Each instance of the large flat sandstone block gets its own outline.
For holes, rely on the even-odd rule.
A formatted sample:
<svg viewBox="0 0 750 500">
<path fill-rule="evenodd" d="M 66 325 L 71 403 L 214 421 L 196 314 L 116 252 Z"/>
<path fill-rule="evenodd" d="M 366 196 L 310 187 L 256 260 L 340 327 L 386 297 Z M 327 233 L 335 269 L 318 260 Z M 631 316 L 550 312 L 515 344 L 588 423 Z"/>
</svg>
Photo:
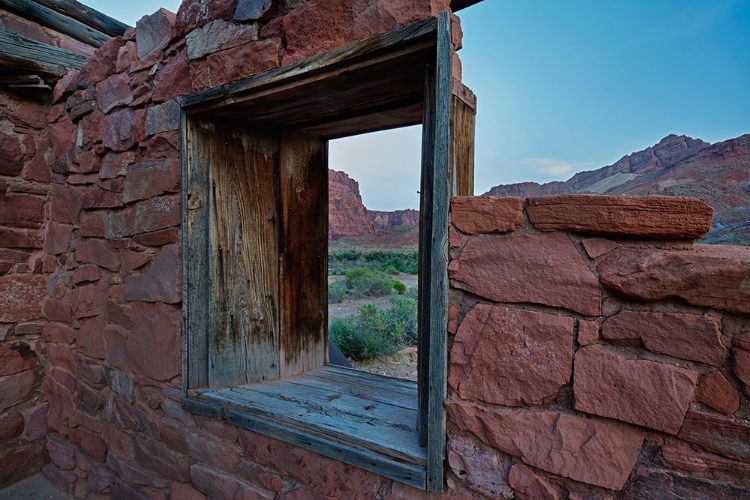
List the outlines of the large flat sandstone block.
<svg viewBox="0 0 750 500">
<path fill-rule="evenodd" d="M 740 313 L 750 313 L 750 247 L 711 245 L 696 245 L 690 250 L 672 250 L 619 248 L 607 255 L 597 268 L 602 284 L 609 290 L 620 295 L 646 301 L 656 301 L 671 297 L 678 297 L 693 305 Z"/>
<path fill-rule="evenodd" d="M 506 233 L 517 230 L 523 222 L 523 200 L 519 198 L 501 198 L 489 196 L 475 197 L 469 196 L 451 198 L 451 222 L 462 232 L 466 234 Z"/>
<path fill-rule="evenodd" d="M 723 365 L 726 355 L 726 349 L 721 340 L 721 322 L 716 318 L 701 315 L 623 311 L 607 319 L 602 325 L 602 337 L 614 343 L 628 343 L 640 340 L 647 350 L 688 360 L 696 361 L 719 367 Z"/>
<path fill-rule="evenodd" d="M 558 411 L 528 411 L 494 410 L 466 402 L 450 401 L 446 405 L 449 417 L 448 430 L 456 429 L 472 433 L 484 443 L 500 451 L 519 458 L 525 463 L 548 472 L 586 483 L 618 490 L 624 486 L 636 462 L 645 436 L 644 432 L 633 427 L 616 422 L 588 418 Z"/>
<path fill-rule="evenodd" d="M 589 194 L 571 194 L 530 198 L 527 210 L 531 222 L 538 229 L 545 231 L 571 231 L 594 234 L 623 235 L 675 239 L 697 239 L 709 231 L 713 215 L 713 209 L 703 201 L 691 198 L 666 196 L 644 196 L 640 197 L 620 196 L 608 196 Z"/>
<path fill-rule="evenodd" d="M 47 280 L 44 275 L 34 274 L 19 274 L 0 277 L 0 323 L 13 323 L 34 320 L 42 317 L 42 303 L 46 295 Z"/>
<path fill-rule="evenodd" d="M 647 360 L 629 359 L 592 347 L 579 350 L 575 357 L 574 386 L 574 408 L 580 411 L 616 419 L 669 433 L 674 435 L 679 431 L 695 390 L 698 373 L 675 366 Z"/>
<path fill-rule="evenodd" d="M 449 384 L 462 399 L 512 406 L 538 405 L 547 397 L 555 395 L 570 379 L 573 357 L 573 336 L 574 320 L 568 317 L 483 304 L 478 304 L 467 314 L 458 330 L 450 355 Z"/>
<path fill-rule="evenodd" d="M 694 411 L 689 411 L 686 416 L 678 437 L 691 444 L 696 444 L 709 451 L 737 460 L 750 463 L 750 424 L 746 421 L 740 421 L 718 414 Z"/>
<path fill-rule="evenodd" d="M 451 286 L 462 289 L 497 302 L 516 303 L 532 303 L 564 308 L 589 316 L 598 316 L 601 312 L 601 294 L 597 277 L 587 266 L 571 241 L 564 234 L 547 234 L 541 235 L 481 236 L 469 240 L 458 259 L 451 262 L 449 268 Z"/>
</svg>

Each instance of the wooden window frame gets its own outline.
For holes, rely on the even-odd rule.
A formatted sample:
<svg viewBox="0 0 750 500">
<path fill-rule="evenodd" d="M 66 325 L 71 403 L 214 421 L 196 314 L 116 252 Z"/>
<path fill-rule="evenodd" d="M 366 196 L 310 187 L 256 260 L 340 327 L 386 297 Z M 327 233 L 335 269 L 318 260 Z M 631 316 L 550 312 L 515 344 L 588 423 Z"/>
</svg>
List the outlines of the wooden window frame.
<svg viewBox="0 0 750 500">
<path fill-rule="evenodd" d="M 473 194 L 473 126 L 476 103 L 470 91 L 452 79 L 451 18 L 447 12 L 426 20 L 298 62 L 181 98 L 182 220 L 183 234 L 183 404 L 189 411 L 221 418 L 256 431 L 431 491 L 442 491 L 446 438 L 444 403 L 447 388 L 448 254 L 448 213 L 450 196 Z M 420 211 L 420 243 L 418 419 L 417 426 L 419 445 L 427 450 L 423 475 L 376 458 L 368 459 L 356 449 L 353 453 L 340 444 L 312 439 L 298 429 L 291 429 L 247 416 L 228 418 L 227 410 L 200 397 L 200 390 L 209 387 L 225 387 L 249 382 L 247 372 L 236 378 L 212 373 L 209 367 L 209 298 L 217 285 L 209 270 L 217 265 L 209 259 L 210 232 L 217 222 L 210 222 L 208 205 L 217 203 L 215 182 L 209 187 L 208 174 L 193 165 L 212 163 L 206 152 L 195 148 L 199 120 L 219 120 L 256 130 L 254 137 L 264 135 L 263 130 L 275 130 L 282 141 L 297 141 L 309 150 L 306 137 L 318 137 L 326 146 L 329 139 L 423 123 L 423 140 Z M 289 370 L 281 369 L 280 378 L 316 369 L 327 361 L 327 331 L 323 331 L 323 348 L 316 336 L 309 362 L 299 362 Z M 280 310 L 274 312 L 276 325 L 294 320 L 299 301 L 284 309 L 283 293 Z M 327 210 L 327 179 L 315 173 L 304 189 L 324 183 Z M 313 146 L 313 158 L 322 159 L 327 174 L 327 150 Z M 283 345 L 268 356 L 279 356 L 284 366 Z M 266 381 L 267 374 L 261 374 L 249 383 Z M 281 219 L 294 212 L 281 207 Z M 281 245 L 281 268 L 287 255 Z M 226 135 L 222 140 L 228 145 L 234 138 Z M 325 212 L 325 240 L 327 246 L 327 216 Z M 266 175 L 257 167 L 256 178 Z M 320 291 L 327 305 L 326 288 Z"/>
</svg>

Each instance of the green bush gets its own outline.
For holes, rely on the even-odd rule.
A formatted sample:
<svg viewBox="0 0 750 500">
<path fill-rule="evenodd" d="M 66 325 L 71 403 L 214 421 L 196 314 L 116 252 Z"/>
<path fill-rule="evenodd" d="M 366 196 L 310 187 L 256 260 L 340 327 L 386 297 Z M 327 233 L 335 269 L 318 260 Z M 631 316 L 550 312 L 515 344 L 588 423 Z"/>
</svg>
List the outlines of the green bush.
<svg viewBox="0 0 750 500">
<path fill-rule="evenodd" d="M 347 270 L 345 274 L 346 279 L 347 295 L 353 298 L 358 298 L 389 295 L 394 290 L 393 279 L 381 271 L 376 271 L 365 268 L 359 267 Z"/>
<path fill-rule="evenodd" d="M 407 289 L 406 285 L 400 281 L 394 280 L 392 282 L 393 289 L 400 295 L 402 295 L 406 293 Z"/>
<path fill-rule="evenodd" d="M 328 261 L 329 275 L 342 275 L 349 269 L 357 267 L 361 267 L 390 274 L 397 274 L 401 273 L 414 274 L 418 273 L 418 251 L 382 251 L 362 252 L 354 250 L 333 251 L 328 253 Z"/>
<path fill-rule="evenodd" d="M 329 325 L 329 338 L 345 355 L 361 361 L 376 356 L 390 355 L 408 345 L 415 345 L 417 337 L 417 301 L 407 296 L 393 295 L 391 299 L 392 307 L 383 310 L 374 304 L 366 304 L 361 307 L 357 315 L 349 318 L 338 318 L 331 321 Z"/>
<path fill-rule="evenodd" d="M 336 281 L 328 285 L 328 303 L 339 303 L 343 301 L 347 291 L 347 285 L 345 281 Z"/>
</svg>

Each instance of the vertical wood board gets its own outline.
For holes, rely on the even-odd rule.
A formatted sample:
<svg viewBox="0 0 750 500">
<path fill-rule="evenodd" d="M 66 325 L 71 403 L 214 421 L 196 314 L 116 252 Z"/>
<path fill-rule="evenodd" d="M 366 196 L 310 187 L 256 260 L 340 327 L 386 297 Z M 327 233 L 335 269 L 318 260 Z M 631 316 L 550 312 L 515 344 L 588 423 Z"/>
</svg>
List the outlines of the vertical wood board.
<svg viewBox="0 0 750 500">
<path fill-rule="evenodd" d="M 183 390 L 206 387 L 208 383 L 208 307 L 209 285 L 208 250 L 208 231 L 209 199 L 208 194 L 209 152 L 206 141 L 213 131 L 213 125 L 206 121 L 188 118 L 183 112 L 181 122 L 182 137 L 181 142 L 182 198 L 183 282 Z"/>
<path fill-rule="evenodd" d="M 283 253 L 281 259 L 281 319 L 280 348 L 281 376 L 288 377 L 323 366 L 326 360 L 327 292 L 328 198 L 326 143 L 317 136 L 286 128 L 282 133 L 280 163 L 282 228 L 281 245 Z"/>
<path fill-rule="evenodd" d="M 277 180 L 278 176 L 279 138 L 277 129 L 273 127 L 251 129 L 233 122 L 216 122 L 214 134 L 207 139 L 210 149 L 210 236 L 209 259 L 210 268 L 209 341 L 209 387 L 221 387 L 279 378 L 279 330 L 278 323 L 279 297 Z"/>
<path fill-rule="evenodd" d="M 451 125 L 450 129 L 451 137 L 450 143 L 451 149 L 451 167 L 454 182 L 450 187 L 450 196 L 474 196 L 474 155 L 475 133 L 476 98 L 468 87 L 459 82 L 453 81 L 453 94 L 451 98 Z"/>
</svg>

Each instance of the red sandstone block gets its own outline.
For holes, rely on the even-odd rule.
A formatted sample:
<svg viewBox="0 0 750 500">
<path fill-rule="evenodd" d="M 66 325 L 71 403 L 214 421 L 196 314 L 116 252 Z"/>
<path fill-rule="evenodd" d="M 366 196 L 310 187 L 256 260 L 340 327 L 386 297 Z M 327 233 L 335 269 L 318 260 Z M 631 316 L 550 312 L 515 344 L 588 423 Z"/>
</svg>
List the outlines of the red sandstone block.
<svg viewBox="0 0 750 500">
<path fill-rule="evenodd" d="M 545 231 L 571 231 L 596 234 L 609 234 L 671 239 L 698 239 L 710 229 L 714 209 L 698 199 L 667 196 L 645 196 L 641 197 L 619 196 L 606 196 L 586 194 L 571 194 L 530 198 L 527 210 L 530 220 L 536 228 Z"/>
<path fill-rule="evenodd" d="M 47 451 L 52 462 L 58 467 L 64 470 L 71 470 L 76 466 L 75 453 L 75 448 L 65 441 L 56 437 L 48 436 L 47 438 L 46 445 Z"/>
<path fill-rule="evenodd" d="M 227 20 L 231 19 L 235 8 L 235 0 L 215 0 L 211 1 L 203 0 L 186 0 L 181 5 L 178 11 L 176 21 L 173 30 L 173 37 L 182 36 L 192 30 L 203 25 L 212 20 L 217 19 L 222 19 Z"/>
<path fill-rule="evenodd" d="M 23 168 L 24 162 L 24 156 L 20 139 L 17 133 L 0 131 L 0 175 L 13 176 L 18 175 Z"/>
<path fill-rule="evenodd" d="M 23 433 L 25 421 L 22 414 L 14 410 L 9 411 L 4 413 L 0 413 L 0 443 L 3 443 L 17 437 Z"/>
<path fill-rule="evenodd" d="M 86 211 L 81 213 L 79 227 L 76 233 L 77 236 L 82 237 L 94 237 L 103 238 L 105 234 L 105 219 L 107 215 L 108 211 Z"/>
<path fill-rule="evenodd" d="M 282 45 L 281 38 L 261 40 L 230 49 L 217 52 L 208 56 L 207 60 L 209 79 L 209 86 L 221 85 L 238 79 L 245 76 L 250 75 L 280 66 L 279 55 Z"/>
<path fill-rule="evenodd" d="M 153 91 L 152 98 L 154 102 L 163 102 L 178 96 L 190 93 L 192 89 L 189 74 L 189 70 L 187 48 L 184 48 L 176 54 L 167 59 L 159 69 L 154 78 L 153 83 Z M 238 64 L 242 60 L 239 54 L 233 64 Z"/>
<path fill-rule="evenodd" d="M 37 355 L 26 342 L 19 341 L 15 342 L 8 342 L 0 343 L 0 377 L 10 375 L 14 375 L 24 371 L 33 369 L 38 366 L 38 360 Z"/>
<path fill-rule="evenodd" d="M 126 203 L 149 198 L 166 193 L 179 191 L 180 175 L 179 162 L 175 159 L 164 159 L 137 163 L 130 166 L 125 181 L 122 200 Z"/>
<path fill-rule="evenodd" d="M 162 49 L 167 45 L 171 38 L 172 27 L 175 23 L 176 18 L 175 14 L 165 9 L 162 8 L 150 15 L 143 16 L 136 24 L 135 32 L 138 58 L 142 59 Z"/>
<path fill-rule="evenodd" d="M 51 298 L 46 298 L 43 303 L 42 310 L 44 317 L 50 321 L 57 321 L 65 323 L 71 322 L 73 317 L 72 306 L 70 303 L 64 301 Z"/>
<path fill-rule="evenodd" d="M 179 309 L 162 303 L 155 303 L 133 302 L 130 316 L 133 326 L 124 345 L 125 355 L 122 360 L 124 370 L 144 376 L 159 381 L 167 381 L 181 373 L 180 335 L 181 313 Z"/>
<path fill-rule="evenodd" d="M 512 464 L 512 458 L 474 440 L 456 436 L 449 439 L 447 445 L 447 457 L 451 470 L 466 483 L 469 489 L 490 498 L 500 498 L 507 499 L 512 498 L 513 493 L 506 479 Z"/>
<path fill-rule="evenodd" d="M 53 124 L 49 129 L 49 135 L 52 147 L 53 158 L 57 158 L 65 154 L 75 146 L 77 132 L 77 128 L 68 118 L 64 118 Z"/>
<path fill-rule="evenodd" d="M 739 395 L 737 391 L 724 376 L 721 372 L 717 371 L 704 375 L 700 380 L 696 392 L 696 400 L 724 414 L 729 415 L 733 414 L 739 409 L 740 403 Z"/>
<path fill-rule="evenodd" d="M 459 328 L 450 354 L 449 383 L 460 398 L 510 406 L 538 405 L 546 398 L 554 395 L 569 382 L 572 370 L 574 320 L 568 317 L 482 304 L 477 304 L 465 317 Z"/>
<path fill-rule="evenodd" d="M 28 417 L 28 423 L 26 431 L 26 434 L 29 440 L 37 440 L 47 435 L 47 427 L 48 405 L 45 403 L 32 411 Z"/>
<path fill-rule="evenodd" d="M 577 337 L 578 343 L 582 346 L 590 345 L 596 343 L 599 337 L 600 326 L 596 321 L 578 320 L 578 333 Z"/>
<path fill-rule="evenodd" d="M 75 258 L 78 262 L 95 264 L 111 271 L 117 271 L 121 265 L 119 252 L 110 245 L 108 241 L 100 239 L 87 239 L 74 253 Z"/>
<path fill-rule="evenodd" d="M 103 316 L 96 316 L 83 322 L 77 334 L 77 348 L 79 352 L 93 358 L 102 359 L 106 358 L 105 331 L 105 321 Z"/>
<path fill-rule="evenodd" d="M 613 293 L 638 300 L 655 301 L 670 297 L 680 298 L 693 305 L 740 313 L 750 313 L 750 290 L 745 283 L 750 273 L 750 247 L 711 245 L 695 245 L 693 249 L 681 251 L 676 250 L 640 249 L 621 248 L 614 250 L 600 262 L 597 268 L 602 284 Z"/>
<path fill-rule="evenodd" d="M 0 228 L 0 246 L 6 248 L 26 248 L 41 249 L 43 246 L 43 236 L 39 230 L 20 229 Z"/>
<path fill-rule="evenodd" d="M 173 480 L 184 482 L 190 480 L 190 460 L 186 457 L 170 450 L 162 444 L 147 438 L 138 436 L 136 439 L 135 452 L 135 462 L 146 469 L 161 476 L 167 477 Z"/>
<path fill-rule="evenodd" d="M 59 184 L 53 184 L 50 193 L 51 217 L 53 221 L 72 224 L 77 222 L 78 216 L 82 206 L 82 188 Z"/>
<path fill-rule="evenodd" d="M 43 326 L 42 333 L 42 337 L 46 342 L 69 343 L 73 343 L 75 340 L 75 331 L 67 325 L 59 324 L 47 324 Z"/>
<path fill-rule="evenodd" d="M 232 23 L 221 20 L 215 20 L 210 22 L 200 29 L 197 29 L 191 32 L 186 36 L 187 50 L 189 60 L 198 59 L 219 51 L 228 49 L 254 41 L 258 40 L 258 31 L 257 24 L 242 24 Z M 238 5 L 237 11 L 241 11 L 241 5 Z"/>
<path fill-rule="evenodd" d="M 171 498 L 175 499 L 186 500 L 206 500 L 207 497 L 187 484 L 178 482 L 172 482 L 170 488 L 170 492 Z"/>
<path fill-rule="evenodd" d="M 263 491 L 233 476 L 227 475 L 199 464 L 195 464 L 190 469 L 190 479 L 193 485 L 199 490 L 203 492 L 211 498 L 234 498 L 271 499 L 275 498 L 275 493 Z"/>
<path fill-rule="evenodd" d="M 115 474 L 117 478 L 124 482 L 157 488 L 166 488 L 170 485 L 170 480 L 151 471 L 146 468 L 142 467 L 120 457 L 110 451 L 107 455 L 106 464 Z"/>
<path fill-rule="evenodd" d="M 750 399 L 750 332 L 736 335 L 733 340 L 733 346 L 732 350 L 733 356 L 733 372 L 743 385 L 743 391 L 746 397 Z"/>
<path fill-rule="evenodd" d="M 514 498 L 518 500 L 558 500 L 564 498 L 560 490 L 546 479 L 529 468 L 517 462 L 510 470 L 509 477 L 509 482 L 515 493 Z"/>
<path fill-rule="evenodd" d="M 593 259 L 597 258 L 608 253 L 613 250 L 623 246 L 613 241 L 601 238 L 588 238 L 581 241 L 581 242 L 588 255 Z"/>
<path fill-rule="evenodd" d="M 588 316 L 595 316 L 601 314 L 601 294 L 597 277 L 587 266 L 571 241 L 563 234 L 546 235 L 525 235 L 490 238 L 474 238 L 468 241 L 461 252 L 460 257 L 450 263 L 449 270 L 451 285 L 497 302 L 518 303 L 528 302 L 569 309 Z"/>
<path fill-rule="evenodd" d="M 179 249 L 176 245 L 167 245 L 162 248 L 144 274 L 124 276 L 123 281 L 124 297 L 126 301 L 136 301 L 157 302 L 176 303 L 180 301 L 181 292 L 180 288 L 181 272 Z"/>
<path fill-rule="evenodd" d="M 113 111 L 113 112 L 105 116 L 104 121 L 104 126 L 102 132 L 104 146 L 116 152 L 125 151 L 133 147 L 132 127 L 134 111 L 130 108 Z"/>
<path fill-rule="evenodd" d="M 83 189 L 82 207 L 85 211 L 87 209 L 108 208 L 116 208 L 123 205 L 122 194 L 104 189 L 97 186 L 91 186 Z"/>
<path fill-rule="evenodd" d="M 640 312 L 625 310 L 607 319 L 602 325 L 602 337 L 613 343 L 622 343 L 626 345 L 638 345 L 641 340 L 645 348 L 653 352 L 704 363 L 721 368 L 726 357 L 726 349 L 721 340 L 721 323 L 719 319 L 703 315 Z"/>
<path fill-rule="evenodd" d="M 57 255 L 67 252 L 72 235 L 72 226 L 70 225 L 57 223 L 53 221 L 50 221 L 47 226 L 45 234 L 45 242 L 44 249 L 47 253 Z"/>
<path fill-rule="evenodd" d="M 74 69 L 70 69 L 58 81 L 55 86 L 52 93 L 52 102 L 57 103 L 68 96 L 74 90 L 80 75 L 80 70 Z"/>
<path fill-rule="evenodd" d="M 520 459 L 530 465 L 552 473 L 586 483 L 618 490 L 623 487 L 638 458 L 645 433 L 631 426 L 607 420 L 586 418 L 572 414 L 548 410 L 522 412 L 490 409 L 466 402 L 450 401 L 446 403 L 449 429 L 464 431 L 474 435 L 487 445 Z"/>
<path fill-rule="evenodd" d="M 681 440 L 698 445 L 707 450 L 739 461 L 750 462 L 750 423 L 717 414 L 700 412 L 691 410 L 687 414 L 683 425 L 678 436 Z"/>
<path fill-rule="evenodd" d="M 173 243 L 180 243 L 180 230 L 175 227 L 171 228 L 155 231 L 151 233 L 136 235 L 133 239 L 136 243 L 140 245 L 158 247 Z"/>
<path fill-rule="evenodd" d="M 76 288 L 72 292 L 72 301 L 73 313 L 75 318 L 84 318 L 103 314 L 106 310 L 106 306 L 108 285 L 101 281 L 97 283 Z"/>
<path fill-rule="evenodd" d="M 28 194 L 6 194 L 0 198 L 0 225 L 16 228 L 28 228 L 33 229 L 40 228 L 44 222 L 44 210 L 45 198 L 39 196 Z"/>
<path fill-rule="evenodd" d="M 475 234 L 500 233 L 512 232 L 519 228 L 523 222 L 523 200 L 519 198 L 500 198 L 488 196 L 482 197 L 467 197 L 454 197 L 451 201 L 451 221 L 461 232 L 471 235 Z"/>
<path fill-rule="evenodd" d="M 750 488 L 750 464 L 726 458 L 722 456 L 696 449 L 677 439 L 667 438 L 661 450 L 663 458 L 667 466 L 688 474 L 694 477 L 705 477 L 730 482 Z"/>
<path fill-rule="evenodd" d="M 574 386 L 574 406 L 576 410 L 616 419 L 677 435 L 693 396 L 698 376 L 696 372 L 691 371 L 672 365 L 637 359 L 630 360 L 593 347 L 578 350 L 575 357 Z"/>
<path fill-rule="evenodd" d="M 133 98 L 130 86 L 130 77 L 125 73 L 119 73 L 113 75 L 102 81 L 96 84 L 96 96 L 99 109 L 105 114 L 116 107 L 127 105 L 133 101 Z M 119 60 L 119 54 L 122 50 L 122 46 L 118 51 L 118 62 Z"/>
<path fill-rule="evenodd" d="M 114 37 L 106 42 L 96 50 L 86 65 L 82 69 L 78 85 L 89 85 L 94 84 L 115 73 L 117 55 L 122 44 L 122 39 L 119 37 Z"/>
<path fill-rule="evenodd" d="M 0 276 L 0 323 L 14 323 L 34 320 L 42 318 L 42 304 L 46 294 L 47 281 L 44 276 L 35 274 L 16 274 L 14 275 Z"/>
</svg>

